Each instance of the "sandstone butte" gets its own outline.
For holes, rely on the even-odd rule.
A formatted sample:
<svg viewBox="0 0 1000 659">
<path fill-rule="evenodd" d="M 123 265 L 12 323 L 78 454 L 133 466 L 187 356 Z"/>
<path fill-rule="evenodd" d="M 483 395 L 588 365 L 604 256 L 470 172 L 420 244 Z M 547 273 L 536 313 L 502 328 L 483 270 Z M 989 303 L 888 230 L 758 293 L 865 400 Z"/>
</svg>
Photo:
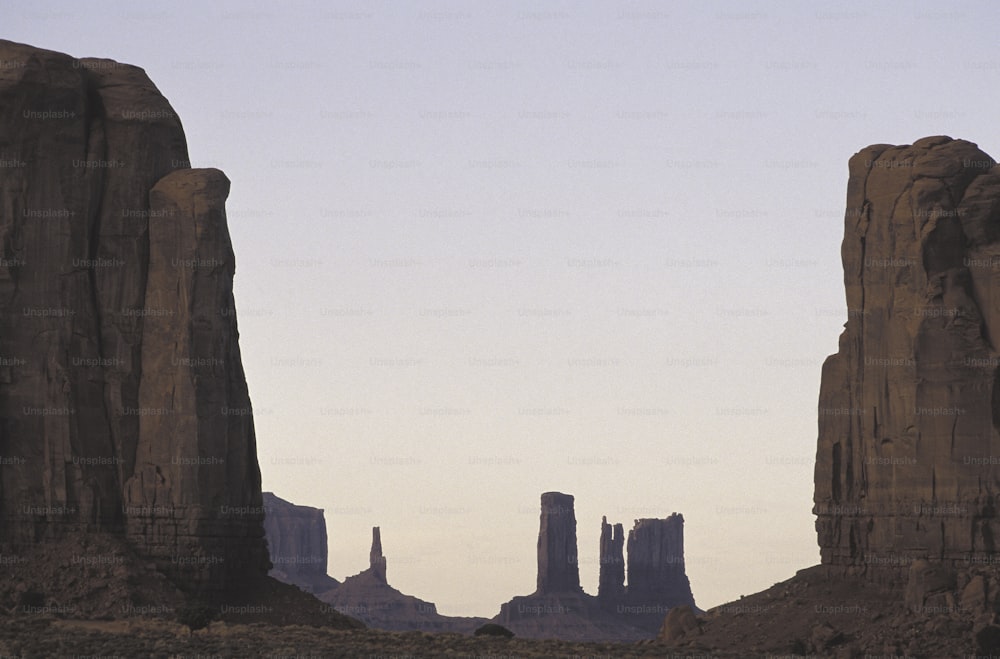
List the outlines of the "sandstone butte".
<svg viewBox="0 0 1000 659">
<path fill-rule="evenodd" d="M 995 656 L 1000 654 L 1000 561 L 996 499 L 1000 486 L 1000 169 L 995 160 L 969 141 L 934 135 L 900 147 L 882 144 L 865 147 L 850 159 L 842 250 L 847 321 L 839 340 L 839 350 L 823 364 L 818 405 L 818 437 L 814 479 L 814 509 L 821 563 L 767 590 L 710 610 L 701 620 L 693 620 L 680 611 L 668 613 L 660 638 L 667 644 L 730 651 L 746 648 L 817 653 L 823 656 Z"/>
<path fill-rule="evenodd" d="M 652 637 L 660 629 L 666 613 L 672 608 L 685 605 L 693 609 L 694 601 L 684 567 L 683 546 L 683 517 L 676 513 L 665 519 L 639 519 L 629 533 L 627 565 L 621 551 L 625 544 L 623 527 L 602 522 L 600 541 L 599 591 L 597 596 L 586 594 L 580 584 L 574 496 L 558 492 L 548 492 L 541 495 L 540 527 L 537 548 L 537 575 L 535 592 L 505 602 L 493 621 L 523 637 L 589 641 L 602 640 L 635 641 Z M 629 577 L 628 586 L 624 584 L 626 569 Z"/>
<path fill-rule="evenodd" d="M 996 496 L 1000 491 L 1000 196 L 1000 174 L 993 159 L 969 141 L 930 136 L 907 146 L 873 145 L 850 158 L 842 254 L 848 318 L 836 353 L 828 358 L 822 368 L 814 501 L 822 563 L 847 570 L 902 574 L 916 558 L 957 565 L 998 561 Z"/>
<path fill-rule="evenodd" d="M 520 637 L 589 641 L 616 639 L 626 641 L 653 638 L 661 627 L 666 612 L 684 604 L 691 611 L 697 611 L 684 568 L 683 539 L 683 517 L 676 513 L 665 519 L 639 519 L 630 531 L 627 544 L 628 560 L 624 558 L 625 541 L 623 527 L 602 522 L 600 541 L 600 585 L 597 597 L 586 594 L 580 587 L 574 496 L 551 491 L 542 495 L 537 553 L 538 567 L 535 593 L 506 602 L 492 622 L 508 627 Z M 469 634 L 489 621 L 483 618 L 442 616 L 434 604 L 402 593 L 389 585 L 380 527 L 373 528 L 369 568 L 339 583 L 324 572 L 327 560 L 327 528 L 322 509 L 292 504 L 265 491 L 265 527 L 273 565 L 270 575 L 313 593 L 336 610 L 360 620 L 373 628 L 387 630 L 449 631 Z M 626 566 L 630 584 L 625 586 Z"/>
<path fill-rule="evenodd" d="M 224 210 L 231 183 L 219 169 L 191 169 L 181 120 L 141 68 L 104 59 L 85 59 L 0 40 L 0 233 L 0 553 L 7 578 L 0 592 L 0 605 L 12 606 L 26 598 L 77 613 L 108 614 L 109 609 L 144 597 L 133 585 L 181 588 L 184 596 L 217 600 L 253 584 L 288 594 L 282 585 L 265 577 L 270 565 L 262 522 L 264 515 L 252 411 L 241 360 L 232 284 L 236 266 Z M 78 566 L 82 579 L 48 572 L 61 563 Z M 100 589 L 109 595 L 104 611 L 93 609 Z M 330 615 L 331 625 L 347 619 Z"/>
<path fill-rule="evenodd" d="M 1000 184 L 1000 169 L 994 159 L 970 142 L 937 135 L 904 146 L 872 145 L 850 158 L 842 255 L 848 319 L 839 341 L 839 351 L 823 364 L 819 404 L 819 433 L 815 471 L 814 511 L 822 563 L 832 578 L 858 577 L 903 589 L 902 602 L 913 613 L 944 612 L 937 625 L 952 623 L 975 635 L 974 652 L 1000 653 L 1000 633 L 992 613 L 1000 602 L 997 501 L 1000 490 Z"/>
</svg>

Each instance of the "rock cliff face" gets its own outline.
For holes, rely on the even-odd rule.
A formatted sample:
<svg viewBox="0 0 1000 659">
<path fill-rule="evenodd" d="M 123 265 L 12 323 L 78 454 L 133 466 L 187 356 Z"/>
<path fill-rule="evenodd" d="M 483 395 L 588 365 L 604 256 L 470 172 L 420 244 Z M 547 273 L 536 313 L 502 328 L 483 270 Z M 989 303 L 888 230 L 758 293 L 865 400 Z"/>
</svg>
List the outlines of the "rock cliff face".
<svg viewBox="0 0 1000 659">
<path fill-rule="evenodd" d="M 628 577 L 627 600 L 630 605 L 671 607 L 683 604 L 695 606 L 684 564 L 683 515 L 675 513 L 664 519 L 638 519 L 629 533 L 627 545 L 628 561 L 627 567 Z"/>
<path fill-rule="evenodd" d="M 814 511 L 823 564 L 861 569 L 884 568 L 903 572 L 915 558 L 974 563 L 996 560 L 998 531 L 996 510 L 1000 479 L 995 467 L 1000 457 L 1000 172 L 992 158 L 967 141 L 931 136 L 908 146 L 874 145 L 851 157 L 842 252 L 848 314 L 838 353 L 828 358 L 823 367 L 819 406 L 819 434 L 815 475 Z"/>
<path fill-rule="evenodd" d="M 675 513 L 664 519 L 637 519 L 629 532 L 627 544 L 627 561 L 628 583 L 619 612 L 635 617 L 632 624 L 651 631 L 658 631 L 663 621 L 663 614 L 674 607 L 685 606 L 697 611 L 684 564 L 683 517 Z"/>
<path fill-rule="evenodd" d="M 824 362 L 819 399 L 819 432 L 815 473 L 814 510 L 822 563 L 764 591 L 712 609 L 694 625 L 679 612 L 663 621 L 664 654 L 693 646 L 734 656 L 750 647 L 762 653 L 807 653 L 822 656 L 996 656 L 1000 651 L 1000 557 L 996 549 L 1000 404 L 1000 167 L 973 143 L 944 137 L 927 137 L 907 146 L 874 145 L 851 157 L 842 250 L 848 317 L 838 351 Z"/>
<path fill-rule="evenodd" d="M 251 408 L 241 362 L 232 293 L 234 259 L 223 209 L 230 183 L 219 170 L 190 170 L 183 128 L 172 108 L 141 69 L 108 60 L 83 59 L 0 40 L 0 230 L 0 537 L 17 549 L 74 533 L 104 532 L 126 538 L 141 556 L 190 589 L 214 591 L 268 571 L 268 560 L 262 526 L 263 512 Z"/>
<path fill-rule="evenodd" d="M 328 549 L 327 528 L 323 510 L 291 503 L 269 492 L 263 492 L 263 503 L 265 511 L 264 527 L 271 561 L 273 565 L 269 575 L 283 582 L 293 584 L 311 593 L 322 593 L 337 587 L 340 583 L 327 575 Z"/>
</svg>

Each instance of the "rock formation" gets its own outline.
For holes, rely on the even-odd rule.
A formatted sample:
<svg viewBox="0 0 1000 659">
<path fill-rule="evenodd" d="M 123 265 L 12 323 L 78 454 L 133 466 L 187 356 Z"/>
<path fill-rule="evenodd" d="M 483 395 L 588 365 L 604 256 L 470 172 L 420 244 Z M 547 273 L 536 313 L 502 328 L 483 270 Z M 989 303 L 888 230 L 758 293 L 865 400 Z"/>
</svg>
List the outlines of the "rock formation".
<svg viewBox="0 0 1000 659">
<path fill-rule="evenodd" d="M 1000 491 L 1000 350 L 1000 172 L 993 159 L 971 142 L 931 136 L 908 146 L 873 145 L 851 157 L 842 252 L 848 314 L 838 353 L 829 357 L 823 366 L 819 405 L 819 433 L 815 474 L 814 514 L 823 564 L 903 575 L 915 558 L 971 564 L 997 561 L 997 495 Z"/>
<path fill-rule="evenodd" d="M 269 575 L 283 582 L 293 584 L 311 593 L 322 593 L 337 587 L 340 583 L 327 574 L 328 551 L 327 528 L 323 510 L 291 503 L 269 492 L 263 492 L 263 501 L 265 512 L 264 527 L 271 561 L 273 565 Z"/>
<path fill-rule="evenodd" d="M 628 562 L 627 566 L 628 576 L 627 601 L 632 606 L 654 606 L 671 607 L 683 604 L 694 607 L 694 602 L 684 564 L 683 527 L 684 521 L 682 515 L 675 513 L 664 519 L 636 519 L 633 529 L 629 531 L 627 546 Z"/>
<path fill-rule="evenodd" d="M 664 519 L 637 519 L 629 532 L 627 544 L 627 561 L 628 583 L 618 611 L 634 618 L 631 624 L 652 631 L 659 630 L 665 613 L 671 609 L 683 605 L 697 611 L 684 565 L 683 528 L 684 521 L 682 515 L 674 513 Z"/>
<path fill-rule="evenodd" d="M 627 564 L 628 586 L 625 585 L 626 563 L 622 557 L 623 529 L 621 524 L 609 525 L 604 517 L 602 523 L 598 601 L 602 609 L 625 617 L 629 625 L 654 633 L 660 629 L 664 614 L 673 607 L 684 605 L 696 609 L 684 565 L 683 542 L 683 517 L 675 513 L 664 519 L 637 519 L 628 534 L 627 547 Z"/>
<path fill-rule="evenodd" d="M 839 351 L 824 362 L 819 397 L 819 431 L 815 472 L 814 511 L 822 562 L 767 590 L 712 609 L 694 626 L 675 608 L 663 623 L 663 653 L 694 646 L 721 653 L 739 653 L 749 647 L 761 652 L 839 656 L 996 656 L 1000 651 L 1000 556 L 996 547 L 1000 404 L 1000 167 L 973 143 L 940 136 L 921 139 L 908 146 L 873 145 L 851 157 L 842 255 L 848 319 L 839 341 Z"/>
<path fill-rule="evenodd" d="M 435 604 L 402 593 L 387 583 L 386 559 L 382 552 L 380 527 L 373 527 L 369 568 L 356 575 L 348 577 L 337 587 L 324 593 L 318 593 L 318 597 L 340 613 L 353 617 L 376 629 L 399 631 L 410 631 L 415 630 L 471 634 L 488 620 L 483 618 L 443 616 L 437 612 Z"/>
<path fill-rule="evenodd" d="M 538 550 L 537 590 L 529 595 L 515 597 L 502 605 L 499 614 L 491 620 L 509 629 L 521 638 L 552 638 L 581 641 L 601 640 L 608 641 L 634 641 L 655 636 L 658 627 L 650 632 L 634 625 L 635 616 L 625 616 L 618 610 L 619 602 L 609 598 L 615 586 L 620 587 L 624 578 L 622 555 L 623 535 L 621 524 L 616 525 L 618 536 L 605 521 L 602 525 L 602 549 L 601 584 L 608 584 L 604 601 L 584 592 L 579 584 L 575 511 L 573 496 L 555 492 L 542 493 Z M 608 552 L 619 559 L 617 567 L 611 562 L 607 570 L 604 561 L 606 543 Z M 663 620 L 660 614 L 657 626 Z M 622 578 L 614 576 L 619 571 Z"/>
<path fill-rule="evenodd" d="M 387 577 L 386 573 L 387 567 L 386 559 L 382 552 L 380 529 L 379 527 L 373 527 L 373 536 L 369 559 L 370 563 L 370 569 L 372 576 L 386 583 Z"/>
<path fill-rule="evenodd" d="M 190 169 L 183 128 L 172 108 L 140 68 L 100 59 L 83 59 L 0 40 L 0 264 L 0 537 L 17 551 L 73 533 L 106 533 L 126 538 L 139 555 L 192 591 L 216 591 L 267 571 L 269 565 L 262 527 L 263 511 L 251 408 L 240 358 L 232 292 L 234 260 L 223 209 L 230 183 L 218 169 Z"/>
<path fill-rule="evenodd" d="M 537 547 L 538 555 L 537 588 L 536 593 L 540 594 L 570 592 L 582 592 L 580 587 L 577 548 L 576 523 L 573 496 L 556 492 L 548 492 L 541 495 L 540 528 Z"/>
<path fill-rule="evenodd" d="M 625 590 L 625 562 L 623 553 L 624 541 L 624 533 L 622 524 L 616 522 L 613 526 L 607 523 L 607 518 L 603 516 L 600 537 L 598 598 L 604 608 L 614 610 L 622 601 Z"/>
</svg>

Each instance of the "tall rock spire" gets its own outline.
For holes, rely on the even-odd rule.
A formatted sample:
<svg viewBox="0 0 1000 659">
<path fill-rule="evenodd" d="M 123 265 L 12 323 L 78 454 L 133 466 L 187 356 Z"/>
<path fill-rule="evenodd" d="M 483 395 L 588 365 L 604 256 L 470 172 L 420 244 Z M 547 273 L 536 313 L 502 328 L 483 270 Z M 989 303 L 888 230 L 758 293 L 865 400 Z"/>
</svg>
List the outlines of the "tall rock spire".
<svg viewBox="0 0 1000 659">
<path fill-rule="evenodd" d="M 380 527 L 375 526 L 372 531 L 373 538 L 370 553 L 370 570 L 372 574 L 382 582 L 386 582 L 386 559 L 383 555 L 380 534 Z"/>
<path fill-rule="evenodd" d="M 541 495 L 540 527 L 537 547 L 538 557 L 537 594 L 581 591 L 580 585 L 577 549 L 576 523 L 573 496 L 557 492 L 548 492 Z"/>
<path fill-rule="evenodd" d="M 625 591 L 625 564 L 623 552 L 624 542 L 624 533 L 622 524 L 618 523 L 612 525 L 607 522 L 607 518 L 603 516 L 602 521 L 600 541 L 600 559 L 598 597 L 605 608 L 614 608 L 620 602 Z"/>
</svg>

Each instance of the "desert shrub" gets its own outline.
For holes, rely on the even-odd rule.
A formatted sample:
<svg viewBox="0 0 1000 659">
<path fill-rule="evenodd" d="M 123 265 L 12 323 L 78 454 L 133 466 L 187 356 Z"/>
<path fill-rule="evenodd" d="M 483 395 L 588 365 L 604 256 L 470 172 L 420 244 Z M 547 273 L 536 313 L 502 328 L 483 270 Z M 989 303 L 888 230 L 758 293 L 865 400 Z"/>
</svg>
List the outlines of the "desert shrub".
<svg viewBox="0 0 1000 659">
<path fill-rule="evenodd" d="M 977 653 L 991 655 L 1000 651 L 1000 627 L 993 625 L 988 625 L 975 634 Z"/>
<path fill-rule="evenodd" d="M 190 602 L 178 610 L 177 617 L 178 622 L 187 626 L 193 631 L 207 627 L 211 622 L 219 617 L 219 612 L 213 607 L 201 602 Z"/>
<path fill-rule="evenodd" d="M 800 655 L 805 656 L 810 653 L 808 644 L 804 640 L 800 638 L 796 638 L 791 645 L 790 653 L 794 655 Z"/>
<path fill-rule="evenodd" d="M 34 608 L 42 608 L 45 604 L 45 598 L 44 594 L 38 591 L 29 589 L 21 593 L 18 600 L 18 606 L 21 608 L 33 607 Z"/>
<path fill-rule="evenodd" d="M 508 638 L 514 637 L 514 633 L 501 625 L 494 623 L 486 623 L 474 631 L 474 636 L 498 636 Z"/>
</svg>

